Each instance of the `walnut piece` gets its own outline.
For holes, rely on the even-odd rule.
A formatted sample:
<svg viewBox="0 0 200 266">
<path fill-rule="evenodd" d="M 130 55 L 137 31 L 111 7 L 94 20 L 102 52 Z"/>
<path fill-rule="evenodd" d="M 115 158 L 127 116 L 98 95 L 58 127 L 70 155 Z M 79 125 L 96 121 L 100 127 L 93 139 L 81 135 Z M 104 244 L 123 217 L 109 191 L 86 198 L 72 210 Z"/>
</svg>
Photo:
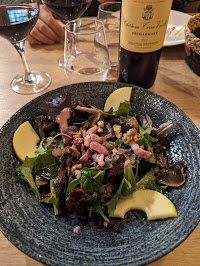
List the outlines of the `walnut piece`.
<svg viewBox="0 0 200 266">
<path fill-rule="evenodd" d="M 122 137 L 121 126 L 116 124 L 113 126 L 113 128 L 114 132 L 117 138 L 117 139 L 121 139 Z"/>
<path fill-rule="evenodd" d="M 97 132 L 100 133 L 104 132 L 103 131 L 104 126 L 104 122 L 101 120 L 100 119 L 97 123 L 98 128 Z"/>
<path fill-rule="evenodd" d="M 134 140 L 136 143 L 141 139 L 140 135 L 135 128 L 133 128 L 129 129 L 125 134 L 124 132 L 123 137 L 122 139 L 125 144 L 129 144 L 130 140 Z"/>
</svg>

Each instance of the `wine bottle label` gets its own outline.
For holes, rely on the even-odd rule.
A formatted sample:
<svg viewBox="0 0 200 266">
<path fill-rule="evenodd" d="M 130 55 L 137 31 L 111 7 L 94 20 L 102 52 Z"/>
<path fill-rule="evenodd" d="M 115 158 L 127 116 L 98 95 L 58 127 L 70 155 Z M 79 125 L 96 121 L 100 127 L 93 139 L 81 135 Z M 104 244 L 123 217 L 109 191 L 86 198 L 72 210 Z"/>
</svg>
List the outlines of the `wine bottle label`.
<svg viewBox="0 0 200 266">
<path fill-rule="evenodd" d="M 132 52 L 138 52 L 143 53 L 152 52 L 160 49 L 163 45 L 169 16 L 172 3 L 172 0 L 122 0 L 121 18 L 120 41 L 120 46 L 125 49 Z"/>
</svg>

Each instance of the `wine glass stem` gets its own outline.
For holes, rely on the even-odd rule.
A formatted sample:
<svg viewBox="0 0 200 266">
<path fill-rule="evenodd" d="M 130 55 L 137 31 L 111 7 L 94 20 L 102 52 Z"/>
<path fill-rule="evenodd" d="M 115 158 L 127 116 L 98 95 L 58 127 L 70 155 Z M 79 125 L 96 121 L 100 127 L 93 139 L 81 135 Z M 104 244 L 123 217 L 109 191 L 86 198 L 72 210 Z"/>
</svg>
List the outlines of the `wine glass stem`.
<svg viewBox="0 0 200 266">
<path fill-rule="evenodd" d="M 23 40 L 24 41 L 20 41 L 12 45 L 14 45 L 14 46 L 18 52 L 20 56 L 24 67 L 24 71 L 25 73 L 24 78 L 25 82 L 29 83 L 30 84 L 35 82 L 35 76 L 31 73 L 29 68 L 25 57 L 24 46 L 25 41 Z"/>
</svg>

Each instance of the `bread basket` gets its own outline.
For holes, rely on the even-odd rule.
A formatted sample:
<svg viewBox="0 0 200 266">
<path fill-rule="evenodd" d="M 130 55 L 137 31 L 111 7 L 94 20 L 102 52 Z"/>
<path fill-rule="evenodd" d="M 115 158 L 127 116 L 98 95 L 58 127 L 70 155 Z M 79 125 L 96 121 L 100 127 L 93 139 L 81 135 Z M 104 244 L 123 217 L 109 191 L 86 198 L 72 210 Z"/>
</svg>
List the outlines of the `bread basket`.
<svg viewBox="0 0 200 266">
<path fill-rule="evenodd" d="M 200 76 L 200 12 L 199 14 L 192 16 L 188 21 L 185 27 L 185 32 L 184 30 L 185 36 L 185 60 L 187 64 L 191 69 L 193 72 Z"/>
</svg>

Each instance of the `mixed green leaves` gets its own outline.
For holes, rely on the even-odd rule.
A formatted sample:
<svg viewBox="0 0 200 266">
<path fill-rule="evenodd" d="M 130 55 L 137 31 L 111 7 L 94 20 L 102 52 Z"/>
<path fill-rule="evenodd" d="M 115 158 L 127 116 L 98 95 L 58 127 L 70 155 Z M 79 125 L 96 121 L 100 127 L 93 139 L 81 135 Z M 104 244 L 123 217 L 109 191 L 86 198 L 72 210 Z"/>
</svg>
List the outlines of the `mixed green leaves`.
<svg viewBox="0 0 200 266">
<path fill-rule="evenodd" d="M 115 115 L 127 117 L 130 112 L 132 109 L 131 104 L 130 106 L 130 102 L 126 101 L 122 103 L 121 102 L 117 110 L 116 111 L 112 108 L 109 108 L 111 109 L 107 112 L 110 114 L 114 114 Z"/>
<path fill-rule="evenodd" d="M 69 178 L 67 190 L 67 195 L 75 189 L 78 185 L 83 188 L 83 190 L 87 193 L 91 195 L 94 193 L 98 193 L 99 190 L 102 185 L 103 179 L 104 179 L 105 171 L 103 171 L 93 168 L 89 168 L 85 167 L 85 168 L 80 169 L 81 175 L 80 179 L 78 179 L 71 177 Z"/>
<path fill-rule="evenodd" d="M 143 145 L 145 147 L 143 148 L 149 149 L 147 148 L 152 147 L 152 145 L 153 143 L 158 141 L 159 140 L 150 135 L 153 130 L 155 130 L 155 128 L 151 127 L 152 128 L 147 128 L 145 131 L 140 125 L 139 127 L 139 132 L 141 136 L 141 138 L 139 142 L 138 143 L 139 145 Z"/>
<path fill-rule="evenodd" d="M 49 150 L 44 153 L 36 157 L 34 168 L 34 174 L 42 177 L 48 179 L 53 179 L 57 176 L 58 172 L 58 170 L 60 167 L 59 157 L 57 157 L 53 156 L 52 151 L 53 150 Z"/>
<path fill-rule="evenodd" d="M 19 175 L 19 177 L 28 182 L 30 186 L 30 188 L 34 193 L 37 199 L 41 199 L 41 197 L 38 189 L 35 183 L 33 175 L 35 162 L 37 157 L 33 158 L 26 157 L 22 165 L 18 168 L 17 167 L 17 171 Z"/>
<path fill-rule="evenodd" d="M 71 194 L 75 188 L 80 184 L 79 179 L 74 178 L 76 179 L 74 179 L 71 175 L 68 181 L 68 184 L 66 194 L 66 196 L 68 196 L 70 192 Z"/>
<path fill-rule="evenodd" d="M 136 177 L 133 172 L 133 167 L 130 162 L 131 161 L 127 161 L 125 166 L 124 169 L 124 183 L 122 187 L 122 195 L 125 196 L 132 193 L 135 189 L 136 188 L 136 184 L 137 180 Z"/>
<path fill-rule="evenodd" d="M 152 155 L 147 159 L 141 158 L 135 153 L 131 153 L 131 147 L 124 143 L 122 139 L 111 138 L 116 147 L 121 153 L 116 154 L 120 159 L 119 167 L 114 168 L 116 161 L 108 168 L 100 166 L 97 162 L 91 161 L 92 155 L 87 162 L 82 163 L 85 167 L 79 169 L 79 177 L 72 173 L 72 167 L 79 162 L 80 157 L 75 158 L 73 154 L 63 153 L 61 158 L 55 157 L 52 153 L 53 149 L 59 149 L 63 150 L 64 146 L 61 134 L 57 134 L 55 131 L 51 132 L 50 137 L 42 140 L 39 145 L 36 152 L 36 157 L 32 158 L 26 158 L 23 163 L 17 170 L 19 177 L 27 181 L 30 185 L 30 189 L 34 192 L 37 199 L 41 200 L 41 189 L 36 186 L 36 176 L 47 181 L 47 188 L 48 192 L 44 195 L 48 195 L 48 203 L 53 204 L 55 216 L 63 209 L 70 211 L 80 213 L 87 211 L 90 218 L 93 213 L 98 213 L 105 221 L 110 222 L 106 215 L 110 215 L 115 211 L 118 200 L 142 188 L 151 189 L 161 192 L 166 188 L 156 182 L 156 173 L 154 170 L 156 161 L 153 154 L 153 144 L 158 141 L 152 134 L 155 129 L 152 125 L 151 119 L 146 114 L 146 120 L 150 128 L 144 129 L 139 125 L 139 133 L 141 138 L 137 145 L 143 146 L 145 150 L 152 152 Z M 130 102 L 126 101 L 119 105 L 117 110 L 111 108 L 107 114 L 101 110 L 92 107 L 80 106 L 75 108 L 69 121 L 69 125 L 76 125 L 80 133 L 80 128 L 86 124 L 90 126 L 96 118 L 101 119 L 106 122 L 113 119 L 119 120 L 118 116 L 128 117 L 127 119 L 121 118 L 126 124 L 123 128 L 122 133 L 127 132 L 129 128 L 134 126 L 128 120 L 134 118 L 136 122 L 137 117 L 130 117 L 129 115 L 132 110 Z M 52 108 L 52 114 L 46 118 L 53 119 L 54 123 L 57 114 L 60 110 L 61 102 L 55 112 Z M 59 175 L 59 169 L 64 170 L 63 175 L 64 179 L 63 183 L 55 183 Z M 77 203 L 76 208 L 67 206 L 70 198 L 72 203 Z M 43 110 L 46 116 L 47 110 L 51 107 L 51 103 L 48 103 Z M 110 172 L 113 178 L 114 182 L 108 181 Z M 83 147 L 83 153 L 79 146 L 80 154 L 84 154 L 87 149 Z M 56 141 L 52 141 L 52 137 L 56 135 Z M 109 156 L 115 153 L 110 152 Z M 69 164 L 65 163 L 68 159 Z M 121 122 L 115 122 L 120 124 Z"/>
<path fill-rule="evenodd" d="M 19 177 L 27 181 L 35 194 L 36 198 L 39 199 L 41 198 L 39 191 L 35 183 L 34 176 L 38 175 L 46 179 L 53 179 L 57 176 L 59 167 L 60 167 L 59 158 L 53 156 L 52 154 L 52 150 L 48 150 L 42 154 L 32 158 L 26 157 L 22 165 L 18 168 L 17 169 L 18 174 L 19 172 Z"/>
<path fill-rule="evenodd" d="M 101 171 L 97 169 L 93 168 L 83 168 L 79 171 L 81 172 L 80 185 L 84 190 L 86 193 L 91 194 L 95 192 L 98 192 L 102 184 L 104 177 L 105 171 Z"/>
<path fill-rule="evenodd" d="M 119 186 L 116 192 L 111 199 L 107 202 L 106 201 L 106 205 L 108 208 L 108 213 L 111 214 L 115 211 L 117 202 L 119 199 L 135 191 L 136 190 L 136 186 L 137 178 L 135 174 L 134 176 L 133 169 L 133 168 L 130 162 L 131 161 L 127 161 L 124 167 L 124 175 L 120 185 Z"/>
<path fill-rule="evenodd" d="M 90 206 L 88 210 L 89 214 L 89 217 L 91 217 L 93 212 L 94 213 L 99 213 L 105 221 L 109 222 L 109 220 L 105 214 L 106 208 L 106 206 L 100 201 L 99 190 L 102 185 L 104 179 L 105 171 L 103 171 L 93 168 L 87 168 L 87 167 L 80 169 L 81 175 L 82 176 L 78 179 L 74 178 L 72 175 L 69 179 L 67 188 L 66 197 L 68 197 L 69 193 L 73 192 L 75 188 L 80 187 L 89 195 L 93 197 L 94 199 L 92 206 Z"/>
<path fill-rule="evenodd" d="M 165 190 L 166 188 L 166 186 L 163 186 L 157 183 L 155 178 L 155 174 L 154 167 L 153 167 L 136 183 L 136 187 L 138 188 L 142 188 L 155 190 L 159 192 L 162 192 L 164 188 Z"/>
<path fill-rule="evenodd" d="M 57 141 L 55 143 L 50 139 L 52 138 L 49 138 L 42 140 L 39 145 L 36 151 L 36 155 L 41 155 L 45 153 L 47 153 L 45 152 L 49 149 L 47 148 L 50 147 L 53 149 L 53 148 L 60 149 L 62 150 L 64 147 L 63 140 Z"/>
<path fill-rule="evenodd" d="M 105 220 L 103 221 L 109 222 L 109 220 L 105 214 L 106 209 L 104 205 L 99 201 L 101 200 L 96 200 L 92 206 L 90 207 L 89 212 L 89 217 L 93 216 L 92 215 L 92 211 L 94 213 L 99 213 L 102 217 Z"/>
</svg>

